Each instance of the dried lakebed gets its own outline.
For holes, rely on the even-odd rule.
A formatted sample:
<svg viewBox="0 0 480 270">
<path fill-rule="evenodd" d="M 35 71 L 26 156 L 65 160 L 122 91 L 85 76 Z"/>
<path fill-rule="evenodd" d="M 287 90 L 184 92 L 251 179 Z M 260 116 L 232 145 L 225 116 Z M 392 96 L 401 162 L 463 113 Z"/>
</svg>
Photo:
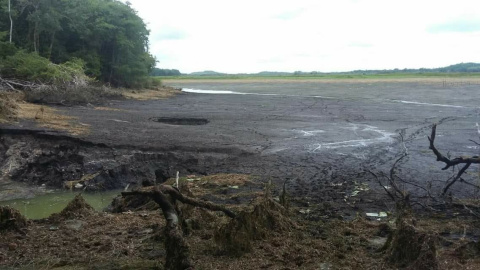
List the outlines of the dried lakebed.
<svg viewBox="0 0 480 270">
<path fill-rule="evenodd" d="M 440 187 L 450 175 L 443 171 L 428 148 L 427 136 L 431 123 L 442 122 L 438 129 L 438 148 L 453 155 L 474 155 L 478 153 L 469 140 L 479 140 L 476 123 L 480 122 L 478 103 L 474 98 L 478 87 L 474 85 L 444 85 L 430 82 L 270 82 L 197 82 L 165 81 L 169 85 L 183 88 L 189 91 L 169 99 L 138 101 L 113 101 L 107 106 L 115 110 L 94 110 L 90 107 L 57 108 L 62 112 L 90 126 L 88 135 L 71 136 L 37 127 L 31 122 L 22 122 L 17 125 L 2 126 L 0 150 L 2 177 L 0 199 L 22 198 L 38 193 L 38 187 L 44 184 L 49 188 L 62 188 L 66 181 L 79 182 L 93 190 L 124 188 L 128 185 L 139 185 L 144 181 L 164 181 L 179 171 L 181 175 L 195 174 L 204 175 L 229 172 L 253 175 L 256 182 L 263 183 L 272 180 L 278 191 L 284 180 L 288 179 L 287 189 L 299 204 L 309 207 L 320 204 L 334 215 L 350 215 L 357 211 L 386 211 L 383 194 L 366 170 L 388 171 L 396 156 L 407 148 L 409 153 L 409 160 L 402 164 L 400 175 L 422 185 L 431 180 L 434 187 Z M 459 185 L 453 191 L 468 196 L 468 190 Z M 404 138 L 404 144 L 399 139 L 400 132 Z"/>
</svg>

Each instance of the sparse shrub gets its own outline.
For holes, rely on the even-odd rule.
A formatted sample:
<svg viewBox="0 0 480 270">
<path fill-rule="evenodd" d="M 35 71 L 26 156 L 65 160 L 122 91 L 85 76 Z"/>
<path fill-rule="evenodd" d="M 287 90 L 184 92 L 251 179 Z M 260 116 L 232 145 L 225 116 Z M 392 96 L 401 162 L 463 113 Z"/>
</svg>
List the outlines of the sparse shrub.
<svg viewBox="0 0 480 270">
<path fill-rule="evenodd" d="M 2 62 L 7 56 L 11 56 L 15 54 L 18 50 L 14 45 L 8 42 L 0 42 L 0 59 L 2 59 Z"/>
</svg>

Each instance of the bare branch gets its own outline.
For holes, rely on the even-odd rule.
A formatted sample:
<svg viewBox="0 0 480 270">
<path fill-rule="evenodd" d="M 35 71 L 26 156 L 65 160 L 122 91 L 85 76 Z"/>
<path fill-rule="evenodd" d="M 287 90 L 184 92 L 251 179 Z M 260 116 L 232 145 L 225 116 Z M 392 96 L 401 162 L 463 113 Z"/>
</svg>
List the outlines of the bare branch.
<svg viewBox="0 0 480 270">
<path fill-rule="evenodd" d="M 369 170 L 366 171 L 373 175 L 376 179 L 377 181 L 380 185 L 385 191 L 390 198 L 394 201 L 396 201 L 396 197 L 385 187 L 379 178 L 376 174 Z"/>
<path fill-rule="evenodd" d="M 477 142 L 473 140 L 468 140 L 474 143 L 475 144 L 480 146 L 480 143 Z"/>
<path fill-rule="evenodd" d="M 442 193 L 444 196 L 448 190 L 456 181 L 460 179 L 463 173 L 468 169 L 471 164 L 472 163 L 467 163 L 457 174 L 457 175 L 450 183 L 446 185 Z"/>
<path fill-rule="evenodd" d="M 432 125 L 432 130 L 431 135 L 428 139 L 430 143 L 430 144 L 429 148 L 433 151 L 437 158 L 437 161 L 441 161 L 445 163 L 447 165 L 441 170 L 445 170 L 453 166 L 460 164 L 480 164 L 480 157 L 478 156 L 466 157 L 458 157 L 451 160 L 448 158 L 442 155 L 434 145 L 434 143 L 436 132 L 436 124 Z"/>
</svg>

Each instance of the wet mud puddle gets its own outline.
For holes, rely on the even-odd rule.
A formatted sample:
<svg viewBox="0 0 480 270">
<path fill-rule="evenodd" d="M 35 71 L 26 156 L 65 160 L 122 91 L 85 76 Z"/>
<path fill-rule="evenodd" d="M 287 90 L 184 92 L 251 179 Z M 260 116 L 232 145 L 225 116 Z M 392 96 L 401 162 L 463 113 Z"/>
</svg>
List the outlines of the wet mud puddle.
<svg viewBox="0 0 480 270">
<path fill-rule="evenodd" d="M 0 201 L 0 206 L 10 206 L 20 211 L 23 215 L 29 219 L 39 219 L 46 218 L 52 214 L 61 212 L 67 205 L 79 192 L 65 191 L 54 191 L 56 192 L 47 193 L 43 195 L 35 196 L 34 198 L 26 199 L 19 199 L 4 201 Z M 82 193 L 82 195 L 87 202 L 96 210 L 100 211 L 106 208 L 117 195 L 119 195 L 122 190 L 110 190 L 112 191 Z"/>
</svg>

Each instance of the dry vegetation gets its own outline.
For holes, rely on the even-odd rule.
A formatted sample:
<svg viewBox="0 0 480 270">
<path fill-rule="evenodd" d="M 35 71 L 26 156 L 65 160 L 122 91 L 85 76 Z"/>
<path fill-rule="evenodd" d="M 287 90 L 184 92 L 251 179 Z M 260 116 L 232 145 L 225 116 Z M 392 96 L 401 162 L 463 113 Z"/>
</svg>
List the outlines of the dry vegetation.
<svg viewBox="0 0 480 270">
<path fill-rule="evenodd" d="M 161 87 L 163 88 L 155 89 L 133 90 L 125 90 L 121 93 L 127 98 L 139 100 L 152 100 L 170 98 L 182 92 L 178 89 L 169 87 Z"/>
<path fill-rule="evenodd" d="M 13 92 L 0 92 L 0 123 L 5 123 L 16 119 L 18 106 L 18 101 L 23 99 L 23 95 L 19 93 Z"/>
<path fill-rule="evenodd" d="M 13 123 L 16 121 L 24 120 L 33 122 L 37 125 L 41 127 L 63 131 L 64 131 L 73 135 L 79 135 L 88 133 L 89 129 L 89 125 L 80 123 L 73 117 L 62 115 L 59 110 L 43 105 L 29 103 L 24 101 L 24 94 L 16 92 L 4 92 L 0 94 L 0 123 Z"/>
<path fill-rule="evenodd" d="M 0 93 L 0 123 L 12 123 L 23 120 L 32 121 L 40 127 L 63 131 L 73 135 L 81 135 L 88 134 L 90 125 L 78 122 L 76 118 L 70 116 L 62 115 L 60 110 L 50 107 L 44 104 L 51 104 L 72 105 L 79 104 L 100 103 L 106 98 L 118 98 L 120 97 L 140 100 L 161 99 L 168 98 L 180 93 L 180 90 L 172 88 L 166 87 L 159 88 L 154 90 L 150 89 L 142 90 L 110 89 L 105 87 L 87 88 L 83 89 L 75 88 L 62 89 L 53 87 L 39 87 L 33 90 L 22 92 L 9 92 L 5 91 Z M 120 109 L 98 106 L 92 109 L 107 111 L 120 111 Z"/>
<path fill-rule="evenodd" d="M 231 219 L 221 212 L 215 212 L 185 204 L 178 203 L 185 240 L 189 244 L 191 259 L 197 269 L 393 269 L 406 266 L 410 269 L 423 269 L 426 253 L 409 252 L 407 258 L 385 242 L 404 243 L 411 233 L 420 235 L 418 243 L 425 243 L 420 239 L 428 239 L 428 243 L 435 245 L 435 254 L 429 253 L 436 261 L 435 269 L 477 269 L 480 265 L 480 250 L 471 237 L 478 235 L 479 221 L 468 217 L 449 219 L 444 217 L 415 219 L 412 215 L 402 223 L 395 223 L 393 216 L 382 220 L 367 220 L 360 215 L 352 221 L 332 219 L 324 221 L 311 221 L 298 212 L 298 208 L 285 209 L 262 190 L 262 186 L 248 176 L 226 174 L 206 177 L 188 176 L 179 180 L 181 193 L 196 198 L 223 201 L 224 205 L 237 213 L 237 218 Z M 24 234 L 14 231 L 3 232 L 0 237 L 0 266 L 26 269 L 163 269 L 166 253 L 162 231 L 166 222 L 159 210 L 128 211 L 112 214 L 94 212 L 77 197 L 63 212 L 47 219 L 30 222 Z M 254 190 L 255 196 L 247 196 L 246 190 Z"/>
<path fill-rule="evenodd" d="M 89 132 L 89 125 L 87 124 L 77 122 L 75 117 L 68 116 L 62 115 L 60 111 L 56 109 L 43 105 L 34 104 L 28 103 L 19 103 L 18 118 L 20 119 L 34 121 L 38 126 L 46 128 L 64 131 L 73 135 L 80 135 L 85 134 Z"/>
</svg>

